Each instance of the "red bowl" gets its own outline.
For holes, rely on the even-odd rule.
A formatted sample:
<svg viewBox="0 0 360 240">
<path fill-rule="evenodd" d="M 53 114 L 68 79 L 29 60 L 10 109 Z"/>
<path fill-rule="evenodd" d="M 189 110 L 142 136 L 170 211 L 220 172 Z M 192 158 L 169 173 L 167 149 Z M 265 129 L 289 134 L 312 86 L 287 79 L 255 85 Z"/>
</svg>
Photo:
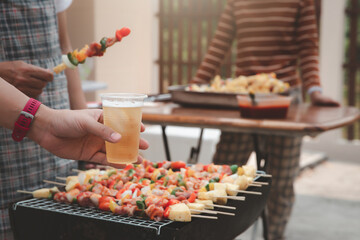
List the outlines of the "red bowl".
<svg viewBox="0 0 360 240">
<path fill-rule="evenodd" d="M 256 94 L 253 102 L 249 95 L 237 95 L 238 105 L 240 109 L 241 117 L 245 118 L 262 119 L 285 119 L 291 102 L 292 97 L 288 96 L 282 96 L 274 94 Z"/>
</svg>

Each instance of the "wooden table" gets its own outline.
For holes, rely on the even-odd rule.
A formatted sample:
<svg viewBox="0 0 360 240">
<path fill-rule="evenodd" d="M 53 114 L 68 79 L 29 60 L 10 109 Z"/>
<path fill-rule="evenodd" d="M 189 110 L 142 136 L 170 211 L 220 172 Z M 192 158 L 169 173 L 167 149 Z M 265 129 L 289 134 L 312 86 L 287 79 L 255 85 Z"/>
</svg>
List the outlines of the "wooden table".
<svg viewBox="0 0 360 240">
<path fill-rule="evenodd" d="M 353 107 L 321 107 L 311 106 L 307 104 L 303 104 L 291 106 L 286 119 L 276 119 L 272 120 L 268 119 L 264 119 L 258 120 L 241 118 L 239 111 L 235 110 L 208 109 L 200 108 L 185 108 L 173 103 L 157 103 L 152 102 L 147 104 L 143 109 L 143 122 L 147 124 L 157 124 L 163 126 L 173 125 L 176 126 L 187 126 L 205 128 L 215 128 L 226 131 L 253 133 L 257 133 L 281 135 L 297 135 L 301 136 L 308 135 L 313 136 L 326 131 L 349 125 L 360 119 L 360 114 L 358 109 Z"/>
<path fill-rule="evenodd" d="M 349 125 L 360 119 L 360 114 L 359 109 L 352 107 L 320 107 L 307 104 L 291 105 L 286 119 L 261 119 L 261 120 L 241 118 L 239 110 L 180 107 L 180 105 L 169 102 L 148 102 L 143 109 L 143 122 L 146 124 L 154 124 L 162 126 L 163 136 L 167 160 L 171 160 L 165 129 L 167 125 L 207 128 L 214 128 L 226 131 L 250 133 L 254 135 L 255 150 L 259 162 L 262 157 L 258 147 L 256 134 L 265 134 L 289 136 L 302 136 L 306 135 L 315 136 L 323 132 Z M 198 143 L 198 148 L 195 152 L 197 157 L 200 150 L 202 133 L 201 130 L 200 139 Z"/>
</svg>

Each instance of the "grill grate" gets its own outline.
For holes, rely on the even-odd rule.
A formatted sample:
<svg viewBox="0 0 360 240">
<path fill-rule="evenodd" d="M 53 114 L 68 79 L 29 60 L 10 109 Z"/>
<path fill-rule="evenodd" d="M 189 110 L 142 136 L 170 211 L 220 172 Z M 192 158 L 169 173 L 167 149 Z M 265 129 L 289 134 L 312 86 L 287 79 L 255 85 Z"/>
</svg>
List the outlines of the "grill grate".
<svg viewBox="0 0 360 240">
<path fill-rule="evenodd" d="M 91 207 L 83 207 L 76 204 L 69 205 L 64 203 L 54 202 L 53 200 L 45 199 L 40 199 L 32 198 L 32 199 L 21 201 L 13 205 L 14 211 L 19 206 L 36 209 L 50 211 L 59 213 L 90 218 L 99 220 L 103 220 L 108 221 L 136 226 L 153 229 L 156 231 L 157 235 L 159 235 L 162 227 L 169 224 L 174 221 L 169 220 L 165 220 L 158 222 L 137 217 L 129 217 L 125 216 L 115 215 L 109 212 L 102 211 L 98 209 Z"/>
</svg>

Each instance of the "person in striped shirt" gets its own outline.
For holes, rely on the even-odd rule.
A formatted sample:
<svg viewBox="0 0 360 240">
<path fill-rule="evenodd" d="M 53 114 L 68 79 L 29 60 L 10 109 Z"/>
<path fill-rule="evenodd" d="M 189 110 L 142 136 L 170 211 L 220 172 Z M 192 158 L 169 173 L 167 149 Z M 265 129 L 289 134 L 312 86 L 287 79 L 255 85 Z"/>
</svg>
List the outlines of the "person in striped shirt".
<svg viewBox="0 0 360 240">
<path fill-rule="evenodd" d="M 296 102 L 301 102 L 301 87 L 305 89 L 310 97 L 312 104 L 326 106 L 340 106 L 337 102 L 328 97 L 322 95 L 319 75 L 318 52 L 318 34 L 314 2 L 313 0 L 228 0 L 219 21 L 215 35 L 211 42 L 208 50 L 191 83 L 208 83 L 218 71 L 223 60 L 231 47 L 233 41 L 236 40 L 236 76 L 243 75 L 247 76 L 259 73 L 276 73 L 277 78 L 290 84 L 292 94 Z M 294 200 L 294 193 L 293 184 L 299 165 L 301 142 L 301 137 L 294 137 L 257 135 L 261 149 L 267 156 L 269 173 L 273 175 L 272 189 L 267 203 L 269 230 L 269 239 L 283 239 L 286 225 L 289 219 Z M 226 132 L 222 132 L 213 161 L 218 164 L 246 163 L 253 148 L 253 136 L 248 134 Z"/>
</svg>

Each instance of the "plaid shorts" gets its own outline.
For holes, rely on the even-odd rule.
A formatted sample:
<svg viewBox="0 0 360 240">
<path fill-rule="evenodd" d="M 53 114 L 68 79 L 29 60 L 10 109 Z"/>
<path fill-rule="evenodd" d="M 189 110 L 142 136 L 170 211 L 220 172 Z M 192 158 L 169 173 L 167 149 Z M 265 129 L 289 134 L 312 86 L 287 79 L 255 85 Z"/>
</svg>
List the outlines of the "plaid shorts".
<svg viewBox="0 0 360 240">
<path fill-rule="evenodd" d="M 294 201 L 294 191 L 293 184 L 299 168 L 299 163 L 302 138 L 298 137 L 260 135 L 256 135 L 261 153 L 266 155 L 267 167 L 267 172 L 272 175 L 272 186 L 267 204 L 268 216 L 269 239 L 282 239 L 286 225 L 289 219 Z M 251 153 L 254 149 L 254 140 L 253 135 L 240 133 L 222 132 L 213 161 L 216 164 L 237 164 L 242 165 L 246 164 Z"/>
</svg>

